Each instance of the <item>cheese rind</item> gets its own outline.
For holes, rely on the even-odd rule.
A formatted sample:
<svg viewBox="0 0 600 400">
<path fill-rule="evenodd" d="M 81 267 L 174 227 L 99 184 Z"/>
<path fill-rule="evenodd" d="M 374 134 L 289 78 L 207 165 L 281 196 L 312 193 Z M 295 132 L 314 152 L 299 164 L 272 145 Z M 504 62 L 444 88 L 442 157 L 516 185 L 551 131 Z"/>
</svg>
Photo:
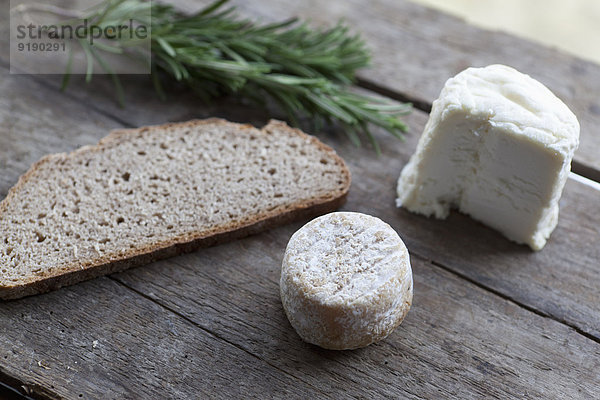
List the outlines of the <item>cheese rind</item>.
<svg viewBox="0 0 600 400">
<path fill-rule="evenodd" d="M 342 350 L 363 347 L 387 337 L 402 321 L 410 309 L 413 295 L 413 281 L 408 250 L 401 239 L 391 226 L 376 217 L 356 212 L 335 212 L 317 218 L 305 225 L 292 236 L 287 246 L 282 264 L 280 287 L 281 298 L 284 310 L 291 324 L 304 341 L 329 349 Z"/>
<path fill-rule="evenodd" d="M 515 242 L 527 244 L 534 250 L 540 250 L 556 226 L 558 219 L 558 202 L 568 175 L 573 154 L 578 145 L 579 125 L 575 115 L 547 88 L 529 76 L 503 65 L 493 65 L 483 68 L 469 68 L 447 81 L 439 97 L 433 104 L 432 111 L 414 154 L 401 173 L 397 189 L 397 204 L 413 212 L 444 219 L 453 207 L 496 229 Z"/>
</svg>

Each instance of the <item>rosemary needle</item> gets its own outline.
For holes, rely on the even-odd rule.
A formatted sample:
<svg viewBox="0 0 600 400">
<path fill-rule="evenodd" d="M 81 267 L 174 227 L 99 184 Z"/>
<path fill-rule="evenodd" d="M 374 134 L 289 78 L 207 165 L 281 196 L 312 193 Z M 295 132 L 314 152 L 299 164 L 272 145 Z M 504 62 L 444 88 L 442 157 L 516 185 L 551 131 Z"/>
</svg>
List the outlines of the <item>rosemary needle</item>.
<svg viewBox="0 0 600 400">
<path fill-rule="evenodd" d="M 272 24 L 261 24 L 235 16 L 233 7 L 225 8 L 227 0 L 218 0 L 196 13 L 187 15 L 168 5 L 140 0 L 107 0 L 86 18 L 93 24 L 116 23 L 133 20 L 143 24 L 151 23 L 151 57 L 154 86 L 162 93 L 160 79 L 155 75 L 159 71 L 190 86 L 206 100 L 222 95 L 232 94 L 266 104 L 265 98 L 270 99 L 285 112 L 291 123 L 297 125 L 299 117 L 309 117 L 318 126 L 334 122 L 341 125 L 353 143 L 360 145 L 360 135 L 365 136 L 379 153 L 379 147 L 369 129 L 369 124 L 378 126 L 398 137 L 408 128 L 398 117 L 411 111 L 410 104 L 400 104 L 389 100 L 360 94 L 350 88 L 357 70 L 369 65 L 370 55 L 365 43 L 360 36 L 350 33 L 348 26 L 338 24 L 328 29 L 315 29 L 294 19 Z M 138 44 L 117 38 L 105 42 L 105 46 L 84 46 L 89 58 L 93 57 L 112 76 L 121 98 L 122 92 L 118 78 L 100 56 L 109 41 L 111 50 L 122 48 L 130 51 Z M 88 80 L 92 73 L 89 67 Z"/>
</svg>

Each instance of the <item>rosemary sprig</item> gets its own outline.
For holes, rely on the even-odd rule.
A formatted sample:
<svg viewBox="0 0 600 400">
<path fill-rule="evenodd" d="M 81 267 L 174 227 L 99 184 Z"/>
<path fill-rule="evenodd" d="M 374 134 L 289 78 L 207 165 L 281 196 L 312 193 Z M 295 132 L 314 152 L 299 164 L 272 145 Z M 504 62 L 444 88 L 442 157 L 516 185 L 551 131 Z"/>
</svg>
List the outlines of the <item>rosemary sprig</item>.
<svg viewBox="0 0 600 400">
<path fill-rule="evenodd" d="M 234 7 L 224 8 L 228 0 L 218 0 L 193 15 L 186 15 L 167 5 L 136 0 L 108 0 L 85 17 L 96 25 L 118 24 L 131 19 L 144 24 L 151 23 L 151 45 L 153 81 L 159 93 L 163 93 L 156 73 L 160 71 L 190 86 L 205 100 L 225 94 L 241 96 L 266 105 L 265 98 L 271 99 L 286 113 L 291 123 L 298 125 L 298 117 L 309 116 L 317 126 L 335 122 L 343 126 L 350 140 L 358 146 L 361 141 L 359 135 L 364 133 L 379 153 L 379 148 L 368 128 L 369 124 L 379 126 L 400 138 L 407 127 L 398 117 L 410 113 L 410 104 L 400 104 L 387 100 L 357 93 L 349 86 L 354 82 L 356 70 L 369 64 L 370 55 L 363 40 L 357 35 L 351 34 L 347 26 L 339 24 L 329 29 L 314 29 L 294 19 L 274 24 L 261 24 L 234 16 Z M 140 44 L 122 39 L 115 39 L 102 45 L 83 46 L 87 55 L 97 60 L 107 73 L 111 73 L 109 66 L 102 62 L 100 53 L 104 51 L 117 52 Z M 122 93 L 117 75 L 112 75 L 121 97 Z M 91 77 L 90 66 L 87 77 Z"/>
</svg>

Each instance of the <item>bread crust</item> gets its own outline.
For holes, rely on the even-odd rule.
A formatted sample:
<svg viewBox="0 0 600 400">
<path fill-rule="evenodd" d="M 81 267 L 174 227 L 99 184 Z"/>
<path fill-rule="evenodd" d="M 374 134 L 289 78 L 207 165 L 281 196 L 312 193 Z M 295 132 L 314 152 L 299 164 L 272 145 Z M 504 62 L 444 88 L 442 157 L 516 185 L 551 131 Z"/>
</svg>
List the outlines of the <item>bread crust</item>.
<svg viewBox="0 0 600 400">
<path fill-rule="evenodd" d="M 322 196 L 299 202 L 282 206 L 255 215 L 243 222 L 233 221 L 223 226 L 201 231 L 191 232 L 144 247 L 138 247 L 119 254 L 105 254 L 94 263 L 86 264 L 79 263 L 69 264 L 55 270 L 36 276 L 30 276 L 28 281 L 10 286 L 0 286 L 0 299 L 9 300 L 46 292 L 86 280 L 117 272 L 202 248 L 240 238 L 260 232 L 270 228 L 297 220 L 309 218 L 335 210 L 345 202 L 351 182 L 351 174 L 344 161 L 334 150 L 317 139 L 280 121 L 272 120 L 258 132 L 267 133 L 277 130 L 283 130 L 301 136 L 326 153 L 336 165 L 340 167 L 342 182 L 339 189 Z M 17 182 L 9 191 L 6 198 L 0 202 L 0 216 L 6 213 L 8 205 L 22 187 L 43 164 L 58 158 L 65 158 L 81 152 L 98 152 L 119 144 L 129 136 L 148 129 L 165 129 L 171 127 L 195 127 L 200 125 L 217 124 L 233 126 L 241 130 L 253 129 L 253 125 L 233 123 L 219 118 L 205 119 L 128 129 L 114 130 L 95 145 L 84 146 L 72 152 L 47 155 L 34 164 Z"/>
</svg>

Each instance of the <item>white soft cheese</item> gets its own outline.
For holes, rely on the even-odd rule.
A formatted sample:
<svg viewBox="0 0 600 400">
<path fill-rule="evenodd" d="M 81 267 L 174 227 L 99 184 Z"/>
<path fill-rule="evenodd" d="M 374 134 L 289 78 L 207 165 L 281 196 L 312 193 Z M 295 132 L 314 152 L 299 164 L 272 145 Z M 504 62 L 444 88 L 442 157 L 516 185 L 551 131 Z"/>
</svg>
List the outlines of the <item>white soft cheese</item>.
<svg viewBox="0 0 600 400">
<path fill-rule="evenodd" d="M 541 249 L 556 226 L 558 217 L 558 203 L 569 172 L 573 154 L 578 145 L 579 125 L 575 116 L 563 102 L 538 81 L 509 67 L 501 65 L 491 65 L 484 68 L 469 68 L 447 81 L 439 97 L 433 104 L 432 111 L 414 154 L 402 171 L 397 188 L 397 205 L 417 213 L 444 219 L 453 207 L 496 229 L 515 242 L 527 244 L 535 250 Z"/>
</svg>

